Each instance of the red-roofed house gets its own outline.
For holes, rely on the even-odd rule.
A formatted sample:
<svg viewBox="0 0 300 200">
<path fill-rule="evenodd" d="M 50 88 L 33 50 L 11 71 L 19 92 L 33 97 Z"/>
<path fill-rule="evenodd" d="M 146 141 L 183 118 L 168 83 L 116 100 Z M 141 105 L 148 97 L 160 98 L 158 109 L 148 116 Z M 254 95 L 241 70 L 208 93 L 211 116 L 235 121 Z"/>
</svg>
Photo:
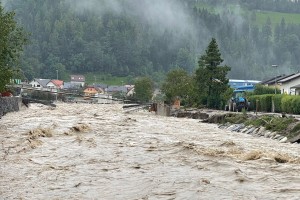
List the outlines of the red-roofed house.
<svg viewBox="0 0 300 200">
<path fill-rule="evenodd" d="M 47 84 L 47 88 L 50 88 L 51 91 L 57 91 L 59 89 L 63 89 L 63 81 L 61 80 L 52 80 Z"/>
</svg>

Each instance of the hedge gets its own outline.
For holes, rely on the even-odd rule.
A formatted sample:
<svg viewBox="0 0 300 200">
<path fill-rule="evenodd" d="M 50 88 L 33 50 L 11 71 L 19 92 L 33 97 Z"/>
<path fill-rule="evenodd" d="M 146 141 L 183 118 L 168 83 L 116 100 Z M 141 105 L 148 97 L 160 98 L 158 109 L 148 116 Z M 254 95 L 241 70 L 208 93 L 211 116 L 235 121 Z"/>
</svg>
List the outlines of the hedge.
<svg viewBox="0 0 300 200">
<path fill-rule="evenodd" d="M 282 99 L 281 103 L 282 105 L 282 112 L 284 112 L 294 114 L 300 114 L 300 96 L 293 96 L 285 95 Z"/>
<path fill-rule="evenodd" d="M 250 108 L 254 110 L 256 110 L 256 104 L 258 101 L 258 111 L 269 112 L 273 111 L 272 110 L 272 96 L 273 98 L 274 94 L 266 94 L 264 95 L 255 95 L 248 97 L 248 101 L 250 101 Z"/>
<path fill-rule="evenodd" d="M 274 95 L 273 98 L 274 108 L 274 112 L 279 113 L 283 112 L 282 111 L 282 98 L 286 95 L 278 94 L 276 95 Z"/>
<path fill-rule="evenodd" d="M 272 100 L 274 104 L 274 111 L 278 113 L 283 112 L 293 114 L 300 114 L 300 96 L 277 94 L 279 95 L 271 94 L 266 94 L 264 95 L 252 95 L 248 97 L 248 101 L 250 101 L 250 109 L 252 110 L 256 110 L 256 105 L 257 101 L 259 102 L 258 107 L 258 111 L 267 112 L 271 112 L 272 110 Z"/>
</svg>

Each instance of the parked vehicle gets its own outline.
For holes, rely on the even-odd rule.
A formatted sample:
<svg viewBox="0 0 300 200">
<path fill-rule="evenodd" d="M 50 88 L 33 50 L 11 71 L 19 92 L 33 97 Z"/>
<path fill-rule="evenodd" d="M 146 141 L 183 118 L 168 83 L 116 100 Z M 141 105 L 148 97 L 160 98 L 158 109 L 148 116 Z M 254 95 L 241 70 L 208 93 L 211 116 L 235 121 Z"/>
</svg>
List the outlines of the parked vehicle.
<svg viewBox="0 0 300 200">
<path fill-rule="evenodd" d="M 245 90 L 234 90 L 233 94 L 231 98 L 228 102 L 229 103 L 225 106 L 225 110 L 228 111 L 232 111 L 234 112 L 238 111 L 238 112 L 242 111 L 242 109 L 248 110 L 250 107 L 250 102 L 246 99 L 245 94 Z"/>
</svg>

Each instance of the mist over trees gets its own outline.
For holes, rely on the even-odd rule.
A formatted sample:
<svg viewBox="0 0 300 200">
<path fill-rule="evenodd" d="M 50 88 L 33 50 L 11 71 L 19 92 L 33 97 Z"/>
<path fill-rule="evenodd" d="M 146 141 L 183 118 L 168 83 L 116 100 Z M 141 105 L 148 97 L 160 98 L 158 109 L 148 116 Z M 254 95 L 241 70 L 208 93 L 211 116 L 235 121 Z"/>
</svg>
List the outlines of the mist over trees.
<svg viewBox="0 0 300 200">
<path fill-rule="evenodd" d="M 263 79 L 279 73 L 291 73 L 300 69 L 300 24 L 287 24 L 283 18 L 281 23 L 274 25 L 272 19 L 268 19 L 262 26 L 257 25 L 255 13 L 251 11 L 257 9 L 267 9 L 271 11 L 298 12 L 299 1 L 289 2 L 266 0 L 262 1 L 246 0 L 219 1 L 215 0 L 127 0 L 54 0 L 8 0 L 4 2 L 6 10 L 14 10 L 20 23 L 27 31 L 31 32 L 30 43 L 25 49 L 21 65 L 27 80 L 35 77 L 56 78 L 56 70 L 59 70 L 59 79 L 67 79 L 69 73 L 85 74 L 89 72 L 96 73 L 110 74 L 114 76 L 146 76 L 159 77 L 172 69 L 180 67 L 189 73 L 196 72 L 198 58 L 204 51 L 212 37 L 217 39 L 224 64 L 230 66 L 229 78 L 244 79 Z M 214 12 L 198 6 L 201 2 L 215 7 L 220 12 Z M 272 71 L 271 64 L 279 65 L 278 72 Z M 249 14 L 242 14 L 241 8 L 246 8 L 250 10 Z M 234 9 L 227 7 L 227 2 L 234 3 Z"/>
</svg>

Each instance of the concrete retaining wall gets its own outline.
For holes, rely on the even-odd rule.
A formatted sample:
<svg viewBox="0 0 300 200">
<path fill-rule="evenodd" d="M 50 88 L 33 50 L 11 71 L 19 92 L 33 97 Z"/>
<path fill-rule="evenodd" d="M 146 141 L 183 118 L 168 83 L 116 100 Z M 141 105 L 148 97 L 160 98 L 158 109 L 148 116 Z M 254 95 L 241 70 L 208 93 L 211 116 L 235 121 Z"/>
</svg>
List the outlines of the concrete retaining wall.
<svg viewBox="0 0 300 200">
<path fill-rule="evenodd" d="M 12 112 L 19 111 L 21 107 L 22 101 L 23 100 L 19 97 L 0 97 L 0 117 L 4 115 L 9 112 Z"/>
<path fill-rule="evenodd" d="M 157 109 L 156 114 L 162 116 L 170 116 L 170 106 L 166 105 L 162 103 L 158 103 L 157 105 Z"/>
</svg>

